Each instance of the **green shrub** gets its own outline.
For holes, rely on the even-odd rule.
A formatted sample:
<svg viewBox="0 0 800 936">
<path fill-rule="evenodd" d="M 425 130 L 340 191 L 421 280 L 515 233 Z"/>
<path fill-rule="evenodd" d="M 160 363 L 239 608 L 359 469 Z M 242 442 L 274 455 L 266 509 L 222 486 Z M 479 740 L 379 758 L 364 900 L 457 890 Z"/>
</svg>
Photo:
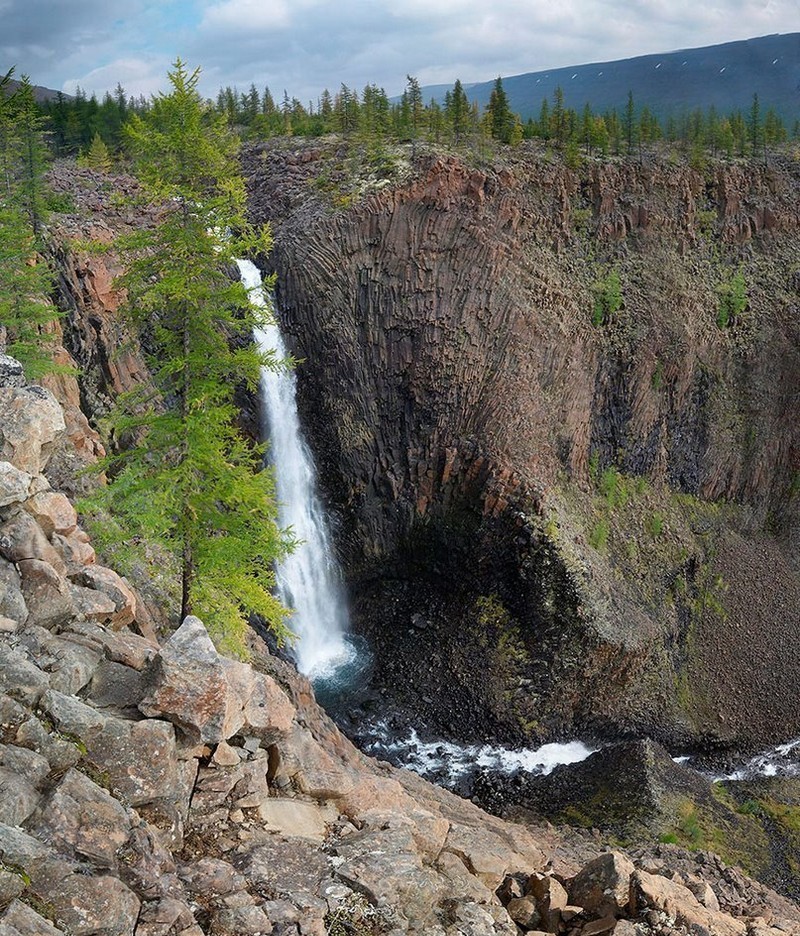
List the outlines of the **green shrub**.
<svg viewBox="0 0 800 936">
<path fill-rule="evenodd" d="M 623 302 L 622 298 L 620 277 L 616 270 L 611 270 L 606 277 L 596 283 L 594 288 L 595 300 L 592 321 L 596 327 L 610 322 L 622 307 Z"/>
<path fill-rule="evenodd" d="M 748 297 L 744 276 L 740 269 L 729 282 L 719 288 L 719 301 L 717 315 L 717 324 L 720 329 L 724 329 L 730 327 L 741 313 L 748 307 Z"/>
<path fill-rule="evenodd" d="M 589 536 L 589 543 L 594 549 L 601 550 L 606 547 L 610 528 L 607 518 L 601 518 L 592 530 Z"/>
</svg>

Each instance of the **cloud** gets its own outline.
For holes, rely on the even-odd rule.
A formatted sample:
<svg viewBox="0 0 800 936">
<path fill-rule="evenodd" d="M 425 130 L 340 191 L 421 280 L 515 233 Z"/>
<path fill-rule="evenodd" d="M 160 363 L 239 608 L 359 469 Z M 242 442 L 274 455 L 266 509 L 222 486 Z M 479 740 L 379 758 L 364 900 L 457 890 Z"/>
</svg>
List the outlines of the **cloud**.
<svg viewBox="0 0 800 936">
<path fill-rule="evenodd" d="M 120 81 L 134 93 L 146 93 L 165 82 L 156 75 L 179 54 L 191 65 L 203 65 L 202 91 L 212 97 L 220 85 L 269 85 L 275 96 L 286 90 L 303 100 L 316 99 L 324 86 L 334 91 L 343 82 L 358 89 L 373 81 L 393 94 L 403 89 L 407 73 L 425 82 L 478 81 L 525 72 L 704 45 L 797 29 L 795 0 L 639 0 L 493 0 L 491 7 L 483 0 L 393 0 L 163 0 L 81 0 L 0 0 L 3 27 L 0 36 L 0 69 L 15 63 L 38 83 L 60 88 L 67 80 L 100 92 Z"/>
<path fill-rule="evenodd" d="M 118 83 L 135 96 L 144 95 L 148 97 L 164 87 L 164 77 L 168 69 L 169 63 L 166 59 L 155 56 L 147 59 L 128 58 L 116 59 L 105 65 L 66 79 L 63 83 L 63 91 L 73 95 L 79 86 L 88 94 L 96 93 L 99 97 L 105 90 L 113 89 Z"/>
</svg>

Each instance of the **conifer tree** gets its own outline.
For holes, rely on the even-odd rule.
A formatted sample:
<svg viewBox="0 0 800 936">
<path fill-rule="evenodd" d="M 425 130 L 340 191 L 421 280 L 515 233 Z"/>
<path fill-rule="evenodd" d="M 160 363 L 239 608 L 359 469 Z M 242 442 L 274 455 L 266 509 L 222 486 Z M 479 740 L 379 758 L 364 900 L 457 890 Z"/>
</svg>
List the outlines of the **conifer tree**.
<svg viewBox="0 0 800 936">
<path fill-rule="evenodd" d="M 0 169 L 3 173 L 0 188 L 0 348 L 20 360 L 30 378 L 36 378 L 54 368 L 49 350 L 52 340 L 51 324 L 57 316 L 48 298 L 52 290 L 52 275 L 43 256 L 40 234 L 44 213 L 43 173 L 44 167 L 41 122 L 35 110 L 32 88 L 26 76 L 14 94 L 7 94 L 13 68 L 0 81 Z"/>
<path fill-rule="evenodd" d="M 104 504 L 147 542 L 158 542 L 175 556 L 181 568 L 181 616 L 194 612 L 203 617 L 219 644 L 242 651 L 241 635 L 249 614 L 259 614 L 280 635 L 285 634 L 284 611 L 272 593 L 273 563 L 291 544 L 277 525 L 271 475 L 261 469 L 261 455 L 235 429 L 234 389 L 243 382 L 254 388 L 262 365 L 278 366 L 273 355 L 260 354 L 249 339 L 253 328 L 263 323 L 264 314 L 250 299 L 243 285 L 230 279 L 225 270 L 234 257 L 269 249 L 268 233 L 256 233 L 245 220 L 245 189 L 236 162 L 237 142 L 222 117 L 205 105 L 197 90 L 199 70 L 190 73 L 179 59 L 169 75 L 172 91 L 155 98 L 147 115 L 133 115 L 125 130 L 138 175 L 148 197 L 168 206 L 158 227 L 138 232 L 124 245 L 133 252 L 122 284 L 127 290 L 130 321 L 146 338 L 155 390 L 151 388 L 125 395 L 109 423 L 116 437 L 127 439 L 130 445 L 108 457 L 105 467 L 113 482 L 98 495 Z"/>
<path fill-rule="evenodd" d="M 108 148 L 99 133 L 95 133 L 92 142 L 84 159 L 85 164 L 90 168 L 103 172 L 109 171 L 111 167 L 111 159 Z"/>
<path fill-rule="evenodd" d="M 490 136 L 502 142 L 509 143 L 514 129 L 515 117 L 510 108 L 507 96 L 502 84 L 502 80 L 499 76 L 495 81 L 486 112 L 489 119 Z"/>
</svg>

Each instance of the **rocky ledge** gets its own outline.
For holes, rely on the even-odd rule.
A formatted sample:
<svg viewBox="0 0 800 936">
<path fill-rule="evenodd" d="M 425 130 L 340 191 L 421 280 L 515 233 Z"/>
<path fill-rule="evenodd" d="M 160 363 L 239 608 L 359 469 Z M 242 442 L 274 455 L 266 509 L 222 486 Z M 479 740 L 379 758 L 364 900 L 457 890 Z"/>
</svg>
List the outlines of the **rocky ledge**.
<svg viewBox="0 0 800 936">
<path fill-rule="evenodd" d="M 570 844 L 548 827 L 528 828 L 491 817 L 472 805 L 410 774 L 362 756 L 316 705 L 309 684 L 252 638 L 252 664 L 219 657 L 201 621 L 190 617 L 159 646 L 142 601 L 123 577 L 100 565 L 66 495 L 52 489 L 44 472 L 66 433 L 61 408 L 48 389 L 27 385 L 16 361 L 0 359 L 0 756 L 0 936 L 202 936 L 225 936 L 424 933 L 433 936 L 533 933 L 700 934 L 770 936 L 800 933 L 800 910 L 780 896 L 716 862 L 712 876 L 677 850 L 632 859 L 585 840 Z M 679 872 L 672 858 L 686 858 Z"/>
</svg>

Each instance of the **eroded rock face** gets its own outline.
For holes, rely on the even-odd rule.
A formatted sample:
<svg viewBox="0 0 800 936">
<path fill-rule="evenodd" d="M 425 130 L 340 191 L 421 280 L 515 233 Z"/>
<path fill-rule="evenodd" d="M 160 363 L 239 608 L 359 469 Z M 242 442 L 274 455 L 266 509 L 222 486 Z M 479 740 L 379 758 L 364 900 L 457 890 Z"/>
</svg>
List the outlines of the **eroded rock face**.
<svg viewBox="0 0 800 936">
<path fill-rule="evenodd" d="M 800 732 L 800 702 L 789 688 L 800 675 L 799 612 L 781 613 L 766 584 L 776 567 L 790 608 L 800 607 L 797 554 L 798 500 L 788 497 L 800 443 L 794 411 L 800 371 L 797 282 L 786 272 L 797 265 L 798 176 L 789 163 L 754 170 L 720 165 L 710 181 L 688 167 L 589 162 L 578 173 L 554 162 L 509 158 L 506 165 L 476 169 L 455 157 L 428 157 L 409 176 L 336 212 L 321 201 L 310 181 L 342 157 L 315 143 L 305 148 L 259 145 L 245 155 L 253 216 L 275 226 L 278 309 L 290 346 L 298 358 L 300 405 L 327 492 L 340 520 L 337 540 L 353 592 L 356 623 L 375 645 L 379 686 L 441 733 L 535 740 L 573 732 L 646 733 L 672 745 L 699 740 L 748 745 Z M 748 311 L 730 330 L 717 326 L 719 291 L 741 264 L 748 287 Z M 652 492 L 608 512 L 601 482 L 611 465 Z M 615 268 L 621 276 L 623 305 L 611 322 L 591 324 L 598 284 Z M 713 499 L 745 503 L 764 526 L 754 542 L 746 512 L 735 522 L 703 507 Z M 503 648 L 487 640 L 486 601 L 494 596 L 508 616 Z M 728 626 L 696 610 L 717 575 L 730 587 L 718 589 Z M 757 655 L 736 635 L 749 629 L 760 635 Z M 731 671 L 745 689 L 739 702 L 726 691 Z M 652 579 L 652 551 L 668 542 Z M 778 687 L 772 674 L 788 667 L 792 675 Z M 686 582 L 686 599 L 663 582 Z M 686 641 L 688 618 L 696 623 L 694 646 Z M 674 686 L 690 687 L 679 705 Z"/>
</svg>

